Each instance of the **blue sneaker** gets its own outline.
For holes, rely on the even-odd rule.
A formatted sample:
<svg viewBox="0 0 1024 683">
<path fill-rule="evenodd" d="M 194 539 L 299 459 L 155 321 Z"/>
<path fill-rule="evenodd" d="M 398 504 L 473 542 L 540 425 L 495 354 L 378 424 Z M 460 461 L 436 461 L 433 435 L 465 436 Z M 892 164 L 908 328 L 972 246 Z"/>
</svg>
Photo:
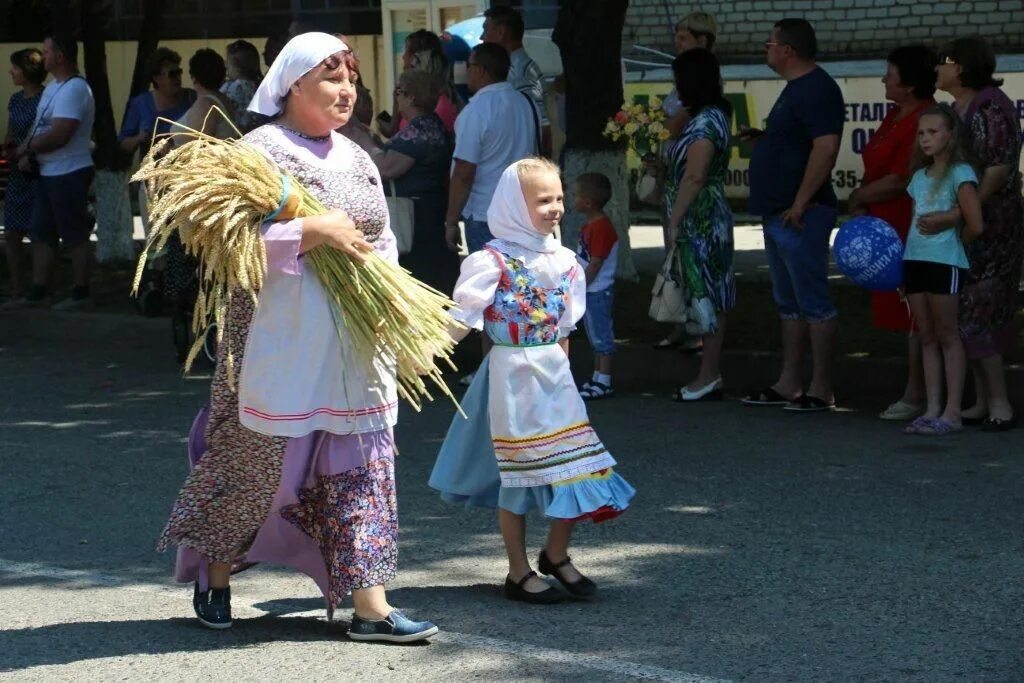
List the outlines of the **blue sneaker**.
<svg viewBox="0 0 1024 683">
<path fill-rule="evenodd" d="M 198 582 L 194 582 L 194 590 L 193 605 L 197 619 L 208 628 L 220 630 L 230 628 L 232 624 L 232 620 L 230 600 L 230 588 L 219 589 L 211 588 L 204 592 L 200 592 Z"/>
<path fill-rule="evenodd" d="M 403 615 L 399 610 L 395 609 L 385 619 L 377 620 L 366 620 L 354 614 L 349 628 L 348 635 L 350 639 L 358 641 L 383 641 L 401 643 L 408 643 L 426 639 L 438 633 L 438 627 L 429 621 L 414 622 Z"/>
</svg>

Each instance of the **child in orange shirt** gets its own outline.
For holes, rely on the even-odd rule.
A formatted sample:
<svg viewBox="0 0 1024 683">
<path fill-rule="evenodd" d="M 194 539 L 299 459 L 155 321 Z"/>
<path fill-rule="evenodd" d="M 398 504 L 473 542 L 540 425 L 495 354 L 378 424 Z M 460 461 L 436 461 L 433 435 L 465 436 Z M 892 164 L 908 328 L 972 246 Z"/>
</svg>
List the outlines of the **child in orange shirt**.
<svg viewBox="0 0 1024 683">
<path fill-rule="evenodd" d="M 585 173 L 576 179 L 574 208 L 588 220 L 581 230 L 577 258 L 584 268 L 587 285 L 587 306 L 584 318 L 584 326 L 594 354 L 594 376 L 579 388 L 583 400 L 595 400 L 615 396 L 612 384 L 612 361 L 615 348 L 612 313 L 618 246 L 618 236 L 611 221 L 602 210 L 612 196 L 611 184 L 607 177 L 598 173 Z"/>
</svg>

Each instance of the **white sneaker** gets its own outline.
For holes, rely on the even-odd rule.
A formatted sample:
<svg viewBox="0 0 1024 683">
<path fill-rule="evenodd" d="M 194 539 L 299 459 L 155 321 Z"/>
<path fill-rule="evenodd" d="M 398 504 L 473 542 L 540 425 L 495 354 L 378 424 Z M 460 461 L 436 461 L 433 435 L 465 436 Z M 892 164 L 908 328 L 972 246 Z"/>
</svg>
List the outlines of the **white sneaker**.
<svg viewBox="0 0 1024 683">
<path fill-rule="evenodd" d="M 52 310 L 65 312 L 87 310 L 93 308 L 93 301 L 91 297 L 87 297 L 79 299 L 69 297 L 52 306 Z"/>
</svg>

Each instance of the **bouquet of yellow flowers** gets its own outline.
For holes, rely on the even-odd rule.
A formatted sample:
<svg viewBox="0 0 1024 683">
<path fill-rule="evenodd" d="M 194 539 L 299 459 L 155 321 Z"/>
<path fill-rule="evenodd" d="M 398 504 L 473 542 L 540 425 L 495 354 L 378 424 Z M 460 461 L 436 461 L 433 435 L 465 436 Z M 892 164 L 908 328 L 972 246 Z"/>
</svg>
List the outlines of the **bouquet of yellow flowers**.
<svg viewBox="0 0 1024 683">
<path fill-rule="evenodd" d="M 623 104 L 622 108 L 609 120 L 603 132 L 604 136 L 615 141 L 626 139 L 629 145 L 639 157 L 656 151 L 662 142 L 668 139 L 670 135 L 665 125 L 666 115 L 662 107 L 662 100 L 653 96 L 646 104 Z"/>
</svg>

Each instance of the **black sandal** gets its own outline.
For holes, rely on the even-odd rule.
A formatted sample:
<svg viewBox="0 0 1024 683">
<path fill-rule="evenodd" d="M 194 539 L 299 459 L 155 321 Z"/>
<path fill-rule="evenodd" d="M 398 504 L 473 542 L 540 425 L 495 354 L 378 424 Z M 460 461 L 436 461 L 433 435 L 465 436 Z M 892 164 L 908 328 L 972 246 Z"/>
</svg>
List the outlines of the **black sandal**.
<svg viewBox="0 0 1024 683">
<path fill-rule="evenodd" d="M 561 575 L 560 568 L 571 563 L 571 558 L 567 556 L 565 560 L 554 563 L 546 556 L 546 551 L 542 550 L 538 560 L 538 568 L 542 574 L 554 577 L 574 598 L 586 600 L 592 599 L 596 595 L 597 589 L 596 584 L 588 578 L 581 575 L 580 579 L 572 583 L 565 580 Z"/>
<path fill-rule="evenodd" d="M 615 393 L 613 388 L 609 385 L 595 380 L 591 380 L 583 384 L 579 391 L 581 398 L 585 401 L 591 401 L 614 397 Z"/>
<path fill-rule="evenodd" d="M 1014 415 L 1013 417 L 1006 419 L 995 417 L 988 417 L 982 422 L 981 431 L 988 433 L 999 433 L 1011 430 L 1017 426 L 1017 419 Z"/>
<path fill-rule="evenodd" d="M 507 575 L 503 588 L 503 594 L 506 599 L 533 604 L 550 604 L 564 600 L 565 596 L 562 592 L 550 586 L 545 590 L 538 593 L 527 591 L 524 587 L 526 582 L 532 577 L 537 577 L 536 572 L 531 571 L 517 582 L 513 582 L 511 578 Z"/>
<path fill-rule="evenodd" d="M 742 399 L 742 404 L 750 406 L 786 406 L 792 401 L 783 396 L 771 387 L 768 387 L 755 392 Z M 793 401 L 800 400 L 797 396 Z"/>
</svg>

